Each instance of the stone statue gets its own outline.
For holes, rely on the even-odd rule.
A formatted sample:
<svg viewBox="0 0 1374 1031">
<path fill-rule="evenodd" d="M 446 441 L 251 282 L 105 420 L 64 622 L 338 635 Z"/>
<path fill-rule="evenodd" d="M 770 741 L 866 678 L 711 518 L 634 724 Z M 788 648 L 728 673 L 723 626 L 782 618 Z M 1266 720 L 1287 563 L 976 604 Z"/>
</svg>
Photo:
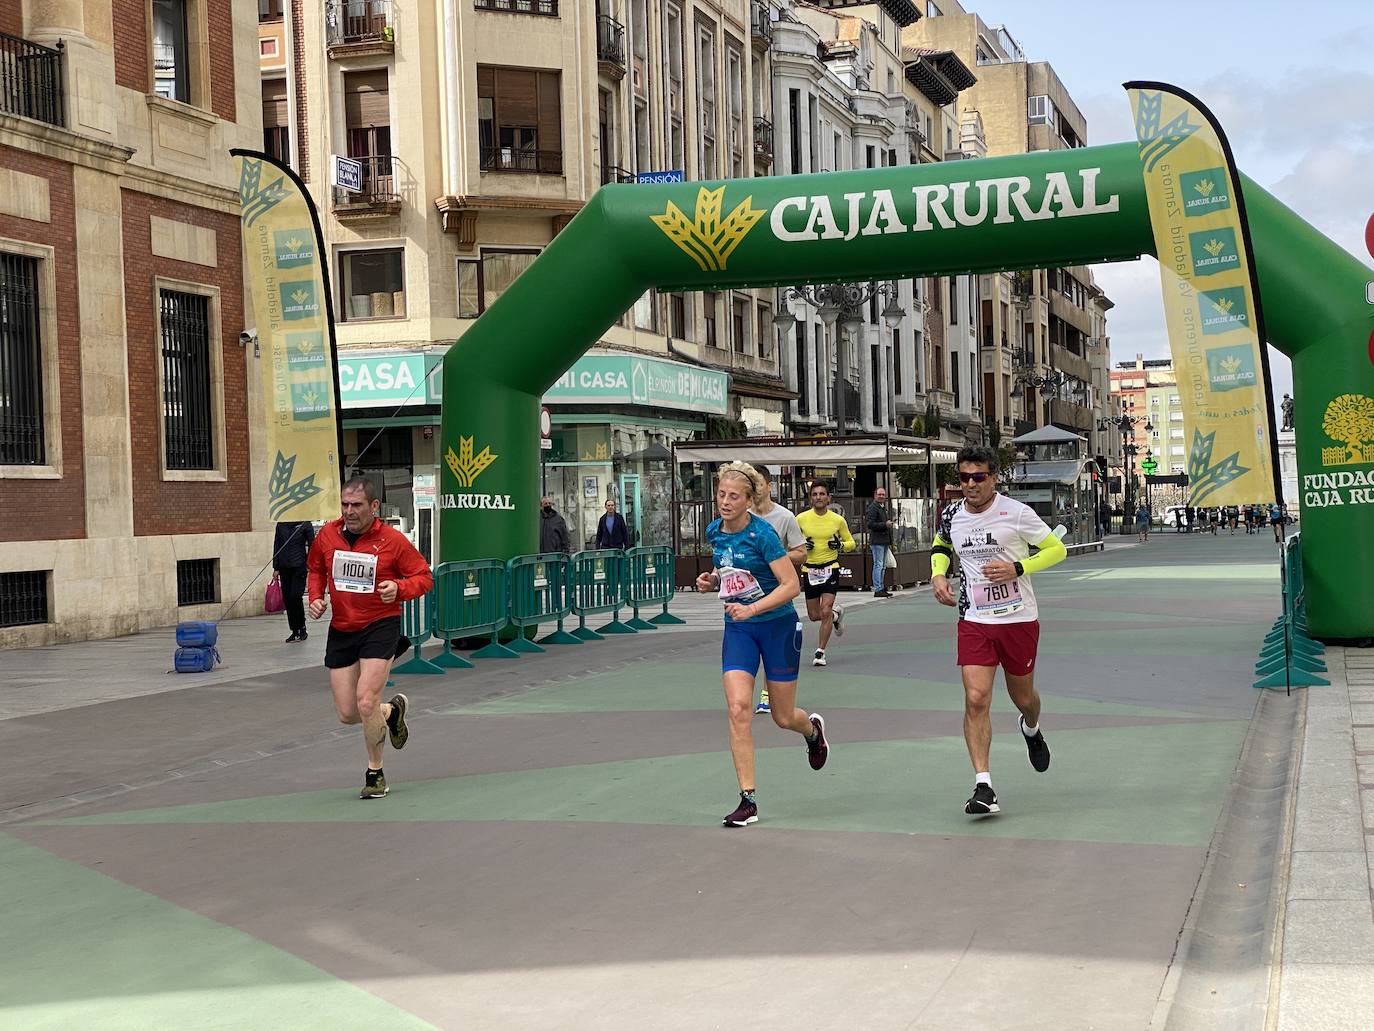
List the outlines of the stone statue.
<svg viewBox="0 0 1374 1031">
<path fill-rule="evenodd" d="M 1284 431 L 1294 431 L 1294 402 L 1291 396 L 1286 392 L 1281 401 L 1280 406 L 1282 417 L 1282 425 L 1281 429 Z"/>
</svg>

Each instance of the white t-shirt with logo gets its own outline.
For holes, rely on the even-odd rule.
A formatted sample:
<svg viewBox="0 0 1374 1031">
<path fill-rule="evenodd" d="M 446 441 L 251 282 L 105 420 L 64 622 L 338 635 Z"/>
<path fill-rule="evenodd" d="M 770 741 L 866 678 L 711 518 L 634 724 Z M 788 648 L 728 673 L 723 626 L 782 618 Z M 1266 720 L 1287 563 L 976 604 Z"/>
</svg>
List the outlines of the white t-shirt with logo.
<svg viewBox="0 0 1374 1031">
<path fill-rule="evenodd" d="M 1031 548 L 1052 534 L 1050 528 L 1030 506 L 997 492 L 988 508 L 978 513 L 968 511 L 962 499 L 947 507 L 942 515 L 939 535 L 958 555 L 962 572 L 958 605 L 960 618 L 986 624 L 1029 622 L 1038 619 L 1038 609 L 1029 576 L 1018 577 L 1009 583 L 993 584 L 982 573 L 983 564 L 993 560 L 1012 562 L 1023 561 L 1031 555 Z"/>
<path fill-rule="evenodd" d="M 794 514 L 782 506 L 774 503 L 769 511 L 763 514 L 756 512 L 754 514 L 765 520 L 775 530 L 785 549 L 789 551 L 804 545 L 804 537 Z"/>
</svg>

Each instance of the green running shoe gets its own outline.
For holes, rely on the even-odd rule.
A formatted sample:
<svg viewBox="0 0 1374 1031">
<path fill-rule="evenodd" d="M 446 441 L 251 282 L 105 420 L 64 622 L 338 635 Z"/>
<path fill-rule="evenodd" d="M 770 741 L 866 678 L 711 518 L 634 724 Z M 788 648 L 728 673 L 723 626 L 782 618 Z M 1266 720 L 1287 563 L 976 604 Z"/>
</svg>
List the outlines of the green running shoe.
<svg viewBox="0 0 1374 1031">
<path fill-rule="evenodd" d="M 365 783 L 359 795 L 360 799 L 367 799 L 385 797 L 388 793 L 388 788 L 383 771 L 368 769 L 365 776 Z"/>
<path fill-rule="evenodd" d="M 408 739 L 408 729 L 405 718 L 408 702 L 407 696 L 402 693 L 398 693 L 389 700 L 391 711 L 386 721 L 389 733 L 389 737 L 392 747 L 399 750 L 404 747 Z"/>
</svg>

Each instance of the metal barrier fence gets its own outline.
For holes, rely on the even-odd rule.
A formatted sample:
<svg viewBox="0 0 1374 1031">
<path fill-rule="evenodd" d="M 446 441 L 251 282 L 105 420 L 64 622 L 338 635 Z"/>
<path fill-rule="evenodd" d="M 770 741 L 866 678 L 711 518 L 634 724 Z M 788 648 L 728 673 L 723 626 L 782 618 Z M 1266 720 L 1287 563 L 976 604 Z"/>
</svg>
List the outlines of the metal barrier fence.
<svg viewBox="0 0 1374 1031">
<path fill-rule="evenodd" d="M 473 663 L 455 652 L 455 641 L 488 635 L 491 641 L 471 654 L 473 658 L 516 658 L 522 653 L 544 652 L 542 645 L 563 645 L 603 639 L 605 634 L 628 634 L 686 622 L 667 611 L 675 589 L 675 555 L 670 547 L 648 547 L 629 550 L 592 550 L 569 556 L 558 554 L 521 555 L 508 561 L 485 560 L 445 563 L 435 567 L 432 592 L 402 604 L 402 630 L 414 647 L 414 656 L 392 671 L 401 674 L 434 674 L 449 668 L 473 668 Z M 585 624 L 588 615 L 611 612 L 612 621 L 594 631 Z M 442 642 L 442 651 L 431 659 L 421 657 L 421 646 L 432 639 Z M 526 636 L 533 628 L 555 622 L 556 629 L 535 643 Z M 640 618 L 640 608 L 661 605 L 662 612 L 648 620 Z M 568 616 L 577 615 L 580 625 L 570 633 L 563 628 Z M 620 609 L 631 606 L 635 616 L 627 623 L 620 620 Z M 505 645 L 499 638 L 508 627 L 515 630 L 515 638 Z"/>
<path fill-rule="evenodd" d="M 1296 534 L 1285 543 L 1281 563 L 1281 577 L 1283 610 L 1264 640 L 1255 669 L 1260 678 L 1254 683 L 1254 688 L 1271 688 L 1301 686 L 1329 686 L 1329 681 L 1316 675 L 1328 670 L 1321 656 L 1324 652 L 1324 646 L 1308 637 L 1305 610 L 1305 587 L 1302 563 L 1301 534 Z"/>
<path fill-rule="evenodd" d="M 571 577 L 569 585 L 571 612 L 579 617 L 579 627 L 571 633 L 582 640 L 601 640 L 605 634 L 633 634 L 635 630 L 619 620 L 619 610 L 624 604 L 625 552 L 607 549 L 578 552 L 571 557 Z M 586 616 L 597 613 L 613 613 L 612 621 L 594 631 L 586 626 Z"/>
<path fill-rule="evenodd" d="M 625 624 L 633 630 L 655 630 L 660 625 L 681 624 L 685 621 L 668 613 L 668 604 L 675 591 L 675 556 L 671 547 L 635 547 L 625 553 L 625 602 L 633 609 L 633 617 Z M 640 618 L 640 607 L 662 604 L 662 613 L 648 620 Z"/>
<path fill-rule="evenodd" d="M 564 630 L 563 621 L 571 612 L 569 592 L 571 561 L 566 555 L 559 553 L 516 557 L 508 562 L 509 623 L 517 629 L 519 635 L 509 644 L 512 649 L 522 652 L 543 652 L 542 644 L 581 644 L 581 640 Z M 536 645 L 524 636 L 526 629 L 557 620 L 557 630 L 543 638 Z"/>
</svg>

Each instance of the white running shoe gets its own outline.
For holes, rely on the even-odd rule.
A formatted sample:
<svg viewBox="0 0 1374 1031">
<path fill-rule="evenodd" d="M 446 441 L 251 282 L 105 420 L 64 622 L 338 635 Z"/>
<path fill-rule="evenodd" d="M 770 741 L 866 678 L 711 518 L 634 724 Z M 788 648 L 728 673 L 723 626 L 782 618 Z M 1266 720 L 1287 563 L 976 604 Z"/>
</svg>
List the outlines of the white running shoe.
<svg viewBox="0 0 1374 1031">
<path fill-rule="evenodd" d="M 844 610 L 842 606 L 836 605 L 833 609 L 833 630 L 836 636 L 842 636 L 844 632 L 843 627 L 843 622 Z"/>
<path fill-rule="evenodd" d="M 827 665 L 825 653 L 823 649 L 815 649 L 812 663 L 813 667 L 823 667 Z"/>
</svg>

